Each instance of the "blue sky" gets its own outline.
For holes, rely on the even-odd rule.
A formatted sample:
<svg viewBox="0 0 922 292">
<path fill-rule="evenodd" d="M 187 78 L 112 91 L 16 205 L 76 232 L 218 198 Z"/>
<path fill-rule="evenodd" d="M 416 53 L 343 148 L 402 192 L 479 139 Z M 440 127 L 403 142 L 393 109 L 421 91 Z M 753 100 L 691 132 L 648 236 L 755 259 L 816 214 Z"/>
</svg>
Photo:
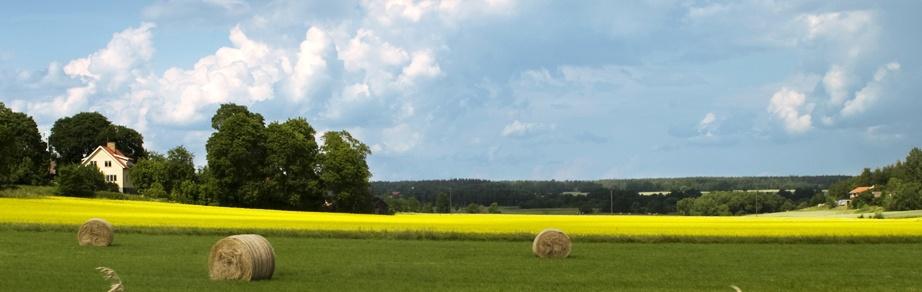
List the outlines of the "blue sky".
<svg viewBox="0 0 922 292">
<path fill-rule="evenodd" d="M 441 1 L 189 1 L 60 3 L 6 2 L 0 13 L 0 100 L 15 110 L 31 114 L 46 133 L 56 119 L 82 111 L 99 111 L 115 122 L 142 131 L 147 148 L 160 152 L 181 144 L 194 151 L 197 164 L 205 165 L 204 145 L 211 132 L 208 121 L 220 103 L 245 104 L 271 121 L 303 116 L 319 131 L 346 129 L 374 149 L 368 161 L 376 180 L 456 178 L 515 179 L 574 179 L 709 176 L 854 174 L 864 167 L 882 166 L 903 158 L 911 147 L 922 146 L 921 48 L 922 3 L 915 1 L 532 1 L 501 0 Z"/>
</svg>

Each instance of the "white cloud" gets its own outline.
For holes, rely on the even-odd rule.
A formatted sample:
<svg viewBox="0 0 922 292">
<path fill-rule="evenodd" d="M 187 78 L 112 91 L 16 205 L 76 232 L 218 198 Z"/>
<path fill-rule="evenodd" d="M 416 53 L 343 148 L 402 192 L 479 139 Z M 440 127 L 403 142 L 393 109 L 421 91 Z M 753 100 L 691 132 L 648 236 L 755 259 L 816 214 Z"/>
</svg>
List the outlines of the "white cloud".
<svg viewBox="0 0 922 292">
<path fill-rule="evenodd" d="M 339 57 L 344 63 L 346 70 L 354 72 L 363 70 L 367 73 L 376 70 L 384 70 L 378 67 L 390 68 L 390 66 L 395 66 L 405 64 L 410 57 L 405 50 L 380 39 L 373 31 L 364 28 L 356 31 L 355 36 L 349 40 L 348 44 L 339 49 Z"/>
<path fill-rule="evenodd" d="M 848 91 L 849 79 L 843 67 L 837 65 L 833 65 L 823 78 L 823 84 L 826 91 L 830 97 L 830 103 L 836 106 L 840 105 L 845 101 L 848 96 Z"/>
<path fill-rule="evenodd" d="M 811 114 L 814 104 L 806 104 L 806 96 L 802 93 L 784 87 L 774 93 L 771 98 L 768 110 L 776 118 L 781 120 L 786 131 L 792 134 L 802 134 L 812 128 L 812 121 Z"/>
<path fill-rule="evenodd" d="M 799 19 L 803 25 L 804 33 L 803 39 L 806 43 L 829 42 L 826 46 L 832 49 L 833 56 L 847 62 L 866 54 L 876 48 L 878 40 L 879 28 L 876 21 L 876 15 L 873 11 L 859 10 L 855 11 L 848 11 L 801 15 Z"/>
<path fill-rule="evenodd" d="M 76 78 L 80 81 L 79 85 L 68 88 L 65 93 L 54 97 L 50 100 L 42 101 L 29 101 L 21 106 L 31 113 L 57 118 L 87 109 L 92 103 L 88 100 L 96 94 L 102 92 L 108 95 L 119 95 L 124 89 L 125 85 L 137 79 L 143 78 L 148 73 L 140 68 L 152 57 L 154 51 L 151 30 L 156 26 L 151 23 L 144 23 L 136 28 L 129 28 L 115 34 L 105 47 L 83 58 L 76 59 L 69 62 L 63 68 L 64 74 L 72 78 Z M 54 62 L 49 65 L 48 72 L 38 84 L 46 84 L 58 79 L 59 65 Z M 113 112 L 125 107 L 125 104 L 113 107 L 98 109 L 105 112 Z"/>
<path fill-rule="evenodd" d="M 163 96 L 163 111 L 159 117 L 164 123 L 183 124 L 202 119 L 203 115 L 200 111 L 204 106 L 230 102 L 242 103 L 246 105 L 274 98 L 274 85 L 292 72 L 290 61 L 284 52 L 270 47 L 266 44 L 248 38 L 239 26 L 230 31 L 230 37 L 233 47 L 222 47 L 213 54 L 200 59 L 192 69 L 169 68 L 158 82 L 159 94 Z"/>
<path fill-rule="evenodd" d="M 842 115 L 847 117 L 856 115 L 864 112 L 870 107 L 877 102 L 880 97 L 883 87 L 881 83 L 888 74 L 890 72 L 900 71 L 900 63 L 893 62 L 882 66 L 875 72 L 873 80 L 868 82 L 862 89 L 855 93 L 854 99 L 846 101 L 841 111 Z"/>
<path fill-rule="evenodd" d="M 534 123 L 526 122 L 522 122 L 518 120 L 515 120 L 511 123 L 506 125 L 501 132 L 502 136 L 507 137 L 524 137 L 533 135 L 545 131 L 552 130 L 557 127 L 552 124 Z"/>
<path fill-rule="evenodd" d="M 714 136 L 714 131 L 716 130 L 717 126 L 716 122 L 718 117 L 712 112 L 708 112 L 704 117 L 698 124 L 697 130 L 699 134 L 708 137 Z"/>
<path fill-rule="evenodd" d="M 824 37 L 847 38 L 868 29 L 869 26 L 874 23 L 874 13 L 870 11 L 847 11 L 843 12 L 836 12 L 816 14 L 807 14 L 802 16 L 803 23 L 806 25 L 808 39 L 815 39 Z"/>
<path fill-rule="evenodd" d="M 411 62 L 405 67 L 403 69 L 398 79 L 399 84 L 410 85 L 414 83 L 416 79 L 423 78 L 432 78 L 441 75 L 441 70 L 433 55 L 430 51 L 419 51 L 414 53 Z"/>
<path fill-rule="evenodd" d="M 327 69 L 327 63 L 324 57 L 329 49 L 331 42 L 326 33 L 322 30 L 316 27 L 311 27 L 306 34 L 305 40 L 300 44 L 300 48 L 297 57 L 297 62 L 294 67 L 290 83 L 290 98 L 295 101 L 302 101 L 306 96 L 316 85 L 319 79 L 323 76 Z"/>
<path fill-rule="evenodd" d="M 98 82 L 110 91 L 130 80 L 133 76 L 129 73 L 143 63 L 149 61 L 154 52 L 151 31 L 156 25 L 149 23 L 143 23 L 140 27 L 127 29 L 114 34 L 106 47 L 84 58 L 77 59 L 70 62 L 64 67 L 64 71 L 68 76 L 77 77 L 89 82 Z"/>
</svg>

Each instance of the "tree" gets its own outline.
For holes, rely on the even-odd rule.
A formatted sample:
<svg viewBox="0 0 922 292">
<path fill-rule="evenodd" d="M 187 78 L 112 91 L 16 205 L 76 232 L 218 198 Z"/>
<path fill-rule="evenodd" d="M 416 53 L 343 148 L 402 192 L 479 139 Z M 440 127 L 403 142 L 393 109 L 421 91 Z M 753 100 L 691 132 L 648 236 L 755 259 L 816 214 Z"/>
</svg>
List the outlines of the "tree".
<svg viewBox="0 0 922 292">
<path fill-rule="evenodd" d="M 95 195 L 95 191 L 106 189 L 106 184 L 105 179 L 102 173 L 94 166 L 85 166 L 77 164 L 63 166 L 59 169 L 59 173 L 56 179 L 57 185 L 57 192 L 59 195 L 68 196 L 91 197 Z"/>
<path fill-rule="evenodd" d="M 232 104 L 222 104 L 212 120 L 215 131 L 208 140 L 206 146 L 208 166 L 216 184 L 216 199 L 221 205 L 242 206 L 253 206 L 258 203 L 263 186 L 262 182 L 265 178 L 266 144 L 265 134 L 262 115 L 250 113 L 245 107 Z"/>
<path fill-rule="evenodd" d="M 168 174 L 168 181 L 162 182 L 167 190 L 171 191 L 180 184 L 185 181 L 194 181 L 196 177 L 194 162 L 194 155 L 183 146 L 180 145 L 169 150 L 166 157 L 165 164 L 165 168 Z"/>
<path fill-rule="evenodd" d="M 117 146 L 123 153 L 132 158 L 144 158 L 147 154 L 143 147 L 143 136 L 135 130 L 119 125 L 114 125 L 104 116 L 96 112 L 82 112 L 70 117 L 61 118 L 54 123 L 49 138 L 49 144 L 58 155 L 63 164 L 80 162 L 84 155 L 88 154 L 95 148 L 108 142 L 115 142 Z"/>
<path fill-rule="evenodd" d="M 888 210 L 913 210 L 922 209 L 922 182 L 916 181 L 903 181 L 897 178 L 892 178 L 887 186 L 891 197 L 888 201 L 886 206 Z"/>
<path fill-rule="evenodd" d="M 155 183 L 159 183 L 166 193 L 171 194 L 175 188 L 184 181 L 194 181 L 196 178 L 195 170 L 193 162 L 194 158 L 193 154 L 187 150 L 181 145 L 169 150 L 166 157 L 154 152 L 149 153 L 146 158 L 139 159 L 129 170 L 134 186 L 142 193 L 149 188 Z"/>
<path fill-rule="evenodd" d="M 159 154 L 155 153 L 150 153 L 147 158 L 139 159 L 128 171 L 134 186 L 140 193 L 144 193 L 148 189 L 155 183 L 159 183 L 163 187 L 166 182 L 170 180 L 170 173 L 167 167 L 166 158 Z"/>
<path fill-rule="evenodd" d="M 266 160 L 267 172 L 273 195 L 270 199 L 273 205 L 284 208 L 293 208 L 311 210 L 321 210 L 324 201 L 323 194 L 316 169 L 319 148 L 314 138 L 315 132 L 308 122 L 302 118 L 288 120 L 284 123 L 272 123 L 266 129 L 266 141 L 267 155 Z"/>
<path fill-rule="evenodd" d="M 913 148 L 908 155 L 905 160 L 905 164 L 902 164 L 902 168 L 904 173 L 904 180 L 909 180 L 917 182 L 922 182 L 922 151 L 918 148 Z"/>
<path fill-rule="evenodd" d="M 331 131 L 323 134 L 324 144 L 320 153 L 319 176 L 321 181 L 328 192 L 335 196 L 334 206 L 337 211 L 352 212 L 371 212 L 373 207 L 369 181 L 371 174 L 366 162 L 366 158 L 371 152 L 367 146 L 354 138 L 347 131 Z"/>
<path fill-rule="evenodd" d="M 449 204 L 449 199 L 447 194 L 445 193 L 440 193 L 436 196 L 435 207 L 435 212 L 440 213 L 450 213 L 451 211 L 451 207 Z"/>
<path fill-rule="evenodd" d="M 233 117 L 240 117 L 251 120 L 260 124 L 264 124 L 264 118 L 259 114 L 250 112 L 245 106 L 229 103 L 227 104 L 222 104 L 212 118 L 212 127 L 216 130 L 220 130 L 224 127 L 224 122 Z"/>
<path fill-rule="evenodd" d="M 0 186 L 8 184 L 39 184 L 47 181 L 48 167 L 50 156 L 47 151 L 47 145 L 42 140 L 35 121 L 29 116 L 23 113 L 13 112 L 0 101 L 0 141 L 4 141 L 0 145 Z"/>
<path fill-rule="evenodd" d="M 110 125 L 97 135 L 97 144 L 92 147 L 102 145 L 107 142 L 114 142 L 119 150 L 128 157 L 135 159 L 145 158 L 147 153 L 143 146 L 143 137 L 139 132 L 127 127 L 119 125 Z"/>
</svg>

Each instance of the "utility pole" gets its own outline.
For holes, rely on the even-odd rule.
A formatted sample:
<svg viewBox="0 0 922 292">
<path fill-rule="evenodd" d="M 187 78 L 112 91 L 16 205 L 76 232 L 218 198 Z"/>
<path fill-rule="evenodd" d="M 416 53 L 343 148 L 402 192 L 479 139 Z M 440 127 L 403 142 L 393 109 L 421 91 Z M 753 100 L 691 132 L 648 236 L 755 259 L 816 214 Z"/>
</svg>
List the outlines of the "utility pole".
<svg viewBox="0 0 922 292">
<path fill-rule="evenodd" d="M 613 214 L 613 189 L 610 189 L 610 214 L 614 215 Z"/>
</svg>

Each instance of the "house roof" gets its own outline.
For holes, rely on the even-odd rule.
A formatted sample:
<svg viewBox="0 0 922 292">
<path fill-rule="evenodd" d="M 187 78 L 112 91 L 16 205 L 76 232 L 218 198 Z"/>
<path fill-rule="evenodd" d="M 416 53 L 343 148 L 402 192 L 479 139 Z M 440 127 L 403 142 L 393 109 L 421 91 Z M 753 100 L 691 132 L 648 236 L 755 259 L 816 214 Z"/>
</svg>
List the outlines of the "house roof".
<svg viewBox="0 0 922 292">
<path fill-rule="evenodd" d="M 874 186 L 864 186 L 860 187 L 857 187 L 848 193 L 851 194 L 858 194 L 874 189 Z"/>
<path fill-rule="evenodd" d="M 81 160 L 81 164 L 85 163 L 91 158 L 99 152 L 104 152 L 113 158 L 119 164 L 124 168 L 128 168 L 128 164 L 131 159 L 125 155 L 120 151 L 116 148 L 111 148 L 104 146 L 98 146 L 95 150 Z"/>
</svg>

